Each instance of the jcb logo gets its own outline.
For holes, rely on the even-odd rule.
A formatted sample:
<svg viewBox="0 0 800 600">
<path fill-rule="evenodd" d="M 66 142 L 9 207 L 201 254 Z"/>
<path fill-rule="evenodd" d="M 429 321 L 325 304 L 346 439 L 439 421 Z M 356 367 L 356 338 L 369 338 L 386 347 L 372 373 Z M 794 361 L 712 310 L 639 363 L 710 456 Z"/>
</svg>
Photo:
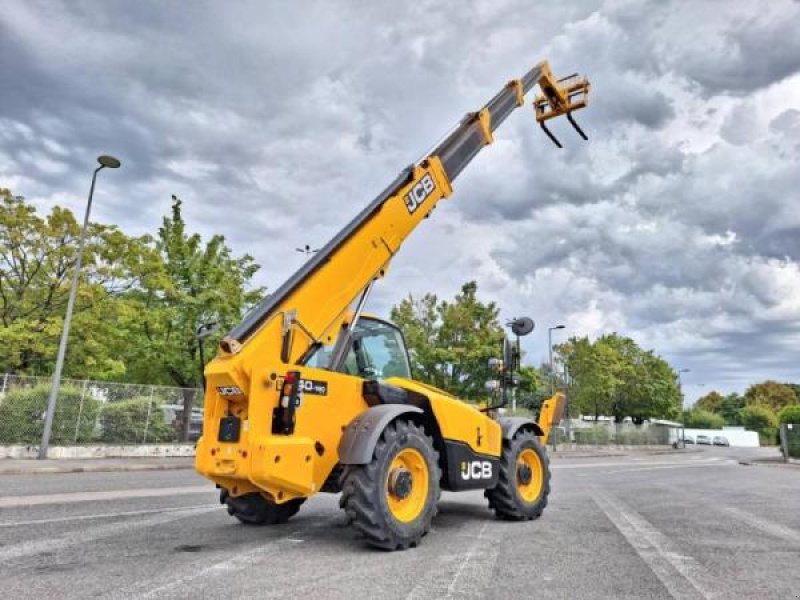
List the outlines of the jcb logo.
<svg viewBox="0 0 800 600">
<path fill-rule="evenodd" d="M 218 395 L 225 397 L 238 396 L 242 396 L 243 394 L 242 390 L 237 386 L 222 386 L 217 387 Z"/>
<path fill-rule="evenodd" d="M 492 464 L 487 461 L 473 461 L 469 462 L 461 462 L 461 476 L 463 480 L 480 479 L 492 479 Z"/>
<path fill-rule="evenodd" d="M 433 179 L 430 174 L 426 174 L 419 182 L 414 185 L 408 193 L 403 197 L 409 214 L 413 214 L 422 203 L 431 195 L 435 188 L 435 184 Z"/>
</svg>

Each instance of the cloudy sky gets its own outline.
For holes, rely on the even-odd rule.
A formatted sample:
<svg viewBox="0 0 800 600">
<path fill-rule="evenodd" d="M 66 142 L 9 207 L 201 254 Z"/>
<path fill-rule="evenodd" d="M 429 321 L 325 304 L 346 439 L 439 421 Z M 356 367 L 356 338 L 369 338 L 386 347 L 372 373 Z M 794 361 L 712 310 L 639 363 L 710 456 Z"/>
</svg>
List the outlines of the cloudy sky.
<svg viewBox="0 0 800 600">
<path fill-rule="evenodd" d="M 274 289 L 303 261 L 295 246 L 320 246 L 467 111 L 477 109 L 506 82 L 547 57 L 557 74 L 585 73 L 592 82 L 591 106 L 575 116 L 592 139 L 583 143 L 565 122 L 552 125 L 566 148 L 558 151 L 535 125 L 529 106 L 516 112 L 456 183 L 456 193 L 411 237 L 373 298 L 371 310 L 382 314 L 405 294 L 431 292 L 451 297 L 465 280 L 476 279 L 483 297 L 500 303 L 504 316 L 531 315 L 540 327 L 524 342 L 533 362 L 546 358 L 547 326 L 565 322 L 568 335 L 625 334 L 689 372 L 683 378 L 689 400 L 710 390 L 741 391 L 752 381 L 768 378 L 799 381 L 800 304 L 800 4 L 792 0 L 688 2 L 579 1 L 564 3 L 500 0 L 464 2 L 73 2 L 4 0 L 0 18 L 0 182 L 46 211 L 56 203 L 81 211 L 95 155 L 111 152 L 123 161 L 123 170 L 102 173 L 93 218 L 138 233 L 155 230 L 175 193 L 183 199 L 188 222 L 203 234 L 222 233 L 237 253 L 251 252 L 262 266 L 258 281 Z"/>
</svg>

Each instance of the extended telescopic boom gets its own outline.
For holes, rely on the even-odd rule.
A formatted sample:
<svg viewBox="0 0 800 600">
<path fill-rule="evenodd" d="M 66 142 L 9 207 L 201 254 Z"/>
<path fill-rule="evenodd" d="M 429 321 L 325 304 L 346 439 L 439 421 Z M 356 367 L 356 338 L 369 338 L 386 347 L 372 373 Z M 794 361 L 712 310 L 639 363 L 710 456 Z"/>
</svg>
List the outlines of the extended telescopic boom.
<svg viewBox="0 0 800 600">
<path fill-rule="evenodd" d="M 222 356 L 240 353 L 250 339 L 278 315 L 283 315 L 281 327 L 281 360 L 290 363 L 301 359 L 311 347 L 337 338 L 345 313 L 355 298 L 364 293 L 375 279 L 383 276 L 390 260 L 410 233 L 441 199 L 450 195 L 452 183 L 482 148 L 493 142 L 493 133 L 515 109 L 523 105 L 525 95 L 538 83 L 557 114 L 567 114 L 586 105 L 585 96 L 573 108 L 570 103 L 573 96 L 554 79 L 547 62 L 542 62 L 519 79 L 512 80 L 479 111 L 467 114 L 440 143 L 418 161 L 403 170 L 393 182 L 279 288 L 263 300 L 221 342 Z M 536 101 L 537 120 L 541 118 L 541 100 Z M 583 89 L 588 93 L 588 81 L 585 85 Z"/>
</svg>

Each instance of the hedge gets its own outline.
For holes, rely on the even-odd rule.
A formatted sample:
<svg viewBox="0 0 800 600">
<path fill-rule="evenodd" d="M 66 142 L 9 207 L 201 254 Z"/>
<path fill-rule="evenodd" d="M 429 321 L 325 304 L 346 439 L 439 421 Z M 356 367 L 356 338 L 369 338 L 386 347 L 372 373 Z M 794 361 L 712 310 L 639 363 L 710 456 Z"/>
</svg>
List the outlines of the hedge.
<svg viewBox="0 0 800 600">
<path fill-rule="evenodd" d="M 45 384 L 30 388 L 18 388 L 10 390 L 0 404 L 0 444 L 40 444 L 51 385 Z M 82 409 L 81 404 L 82 389 L 65 385 L 60 388 L 54 416 L 50 443 L 54 445 L 63 444 L 73 444 L 76 440 L 76 428 L 80 411 L 77 441 L 89 441 L 93 434 L 100 403 L 89 394 L 85 394 Z"/>
<path fill-rule="evenodd" d="M 101 410 L 99 418 L 99 432 L 97 439 L 102 442 L 122 444 L 129 443 L 142 443 L 145 439 L 145 425 L 147 422 L 146 442 L 153 443 L 175 441 L 176 433 L 173 427 L 165 421 L 163 412 L 156 401 L 150 407 L 151 400 L 148 396 L 119 401 L 106 403 Z"/>
<path fill-rule="evenodd" d="M 593 426 L 589 428 L 583 428 L 574 430 L 575 439 L 576 443 L 583 444 L 608 444 L 610 440 L 611 435 L 608 427 L 600 425 L 602 426 Z"/>
<path fill-rule="evenodd" d="M 800 404 L 795 404 L 786 406 L 779 411 L 777 416 L 779 423 L 785 423 L 800 424 Z"/>
</svg>

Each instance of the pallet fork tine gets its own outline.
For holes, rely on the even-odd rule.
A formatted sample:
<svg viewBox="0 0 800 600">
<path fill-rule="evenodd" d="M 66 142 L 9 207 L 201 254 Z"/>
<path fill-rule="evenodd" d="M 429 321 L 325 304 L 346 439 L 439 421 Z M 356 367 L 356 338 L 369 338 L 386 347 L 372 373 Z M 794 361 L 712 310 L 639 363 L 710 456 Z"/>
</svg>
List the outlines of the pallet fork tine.
<svg viewBox="0 0 800 600">
<path fill-rule="evenodd" d="M 545 122 L 541 120 L 540 125 L 541 128 L 558 148 L 563 148 L 562 144 L 559 141 L 548 128 L 545 124 Z"/>
</svg>

